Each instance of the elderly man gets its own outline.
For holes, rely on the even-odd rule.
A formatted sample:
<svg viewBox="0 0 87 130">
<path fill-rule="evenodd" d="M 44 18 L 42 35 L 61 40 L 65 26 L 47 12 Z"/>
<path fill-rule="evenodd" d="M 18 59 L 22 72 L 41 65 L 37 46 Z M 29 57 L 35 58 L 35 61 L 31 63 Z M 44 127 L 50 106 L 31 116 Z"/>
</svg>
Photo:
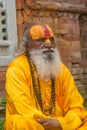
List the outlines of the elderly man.
<svg viewBox="0 0 87 130">
<path fill-rule="evenodd" d="M 38 23 L 40 24 L 33 24 L 30 26 L 28 25 L 24 30 L 22 42 L 17 54 L 17 58 L 12 61 L 9 65 L 6 76 L 6 95 L 7 99 L 6 112 L 6 121 L 4 127 L 5 130 L 87 130 L 87 124 L 86 119 L 87 113 L 85 109 L 82 104 L 83 104 L 83 99 L 81 95 L 79 93 L 74 83 L 74 82 L 73 78 L 71 74 L 64 64 L 62 63 L 60 58 L 59 53 L 56 47 L 56 43 L 54 35 L 50 27 L 46 24 L 42 24 Z"/>
</svg>

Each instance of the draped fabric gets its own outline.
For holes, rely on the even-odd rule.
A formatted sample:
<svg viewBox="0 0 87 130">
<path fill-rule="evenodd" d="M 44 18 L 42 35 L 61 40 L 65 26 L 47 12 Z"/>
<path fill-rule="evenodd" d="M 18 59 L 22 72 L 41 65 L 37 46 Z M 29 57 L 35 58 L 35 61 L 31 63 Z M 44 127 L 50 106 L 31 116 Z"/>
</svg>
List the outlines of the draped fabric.
<svg viewBox="0 0 87 130">
<path fill-rule="evenodd" d="M 56 90 L 56 102 L 55 115 L 49 115 L 47 116 L 41 112 L 41 110 L 38 104 L 36 104 L 36 101 L 33 90 L 32 79 L 31 77 L 29 65 L 27 59 L 25 55 L 21 55 L 12 62 L 10 64 L 7 71 L 6 78 L 6 96 L 7 100 L 6 109 L 6 121 L 4 127 L 5 130 L 44 130 L 44 128 L 35 120 L 38 118 L 48 118 L 52 117 L 57 119 L 60 123 L 62 126 L 63 130 L 87 130 L 87 122 L 83 123 L 82 121 L 86 118 L 87 114 L 86 110 L 85 109 L 82 104 L 83 104 L 83 99 L 81 95 L 79 93 L 75 85 L 73 78 L 71 74 L 64 64 L 62 64 L 62 71 L 60 75 L 56 78 L 55 86 Z M 46 82 L 45 80 L 40 78 L 41 90 L 43 98 L 43 104 L 45 108 L 49 108 L 50 96 L 51 89 L 50 91 L 50 89 L 51 81 Z M 35 74 L 36 76 L 36 71 Z"/>
</svg>

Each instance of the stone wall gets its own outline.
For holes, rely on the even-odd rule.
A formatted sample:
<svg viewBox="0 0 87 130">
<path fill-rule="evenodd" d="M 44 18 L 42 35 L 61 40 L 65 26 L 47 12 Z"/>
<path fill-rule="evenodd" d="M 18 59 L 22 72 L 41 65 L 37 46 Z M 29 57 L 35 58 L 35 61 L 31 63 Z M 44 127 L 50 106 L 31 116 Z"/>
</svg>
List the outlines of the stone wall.
<svg viewBox="0 0 87 130">
<path fill-rule="evenodd" d="M 61 2 L 60 0 L 54 0 L 54 2 L 51 1 L 53 0 L 50 0 L 47 2 L 43 0 L 36 0 L 38 1 L 30 0 L 22 0 L 18 1 L 16 0 L 17 10 L 17 21 L 18 33 L 19 45 L 21 40 L 24 24 L 27 22 L 34 22 L 42 21 L 49 24 L 52 28 L 57 38 L 58 47 L 60 51 L 61 56 L 63 61 L 69 68 L 73 75 L 78 88 L 83 88 L 83 79 L 85 76 L 83 70 L 84 72 L 84 66 L 81 66 L 82 61 L 85 53 L 81 52 L 82 48 L 82 42 L 80 38 L 80 35 L 83 39 L 83 36 L 81 35 L 83 32 L 82 28 L 81 30 L 82 25 L 78 23 L 80 23 L 80 17 L 82 14 L 86 14 L 87 15 L 86 1 L 76 0 L 78 1 L 72 0 L 74 1 L 66 0 L 65 2 L 65 0 Z M 87 44 L 86 42 L 85 44 Z M 87 65 L 86 66 L 87 68 Z"/>
<path fill-rule="evenodd" d="M 80 30 L 81 36 L 80 34 L 81 44 L 81 53 L 82 57 L 81 61 L 81 65 L 83 69 L 83 83 L 86 89 L 87 89 L 87 15 L 81 15 L 79 19 L 80 19 Z M 86 90 L 86 92 L 87 92 L 87 91 Z"/>
<path fill-rule="evenodd" d="M 0 40 L 6 40 L 7 39 L 7 35 L 6 24 L 6 12 L 3 7 L 2 3 L 0 1 Z M 0 54 L 2 54 L 1 50 L 0 49 Z"/>
<path fill-rule="evenodd" d="M 15 0 L 0 0 L 0 96 L 1 98 L 4 94 L 5 96 L 5 78 L 7 67 L 9 63 L 13 58 L 14 49 L 17 44 L 17 34 L 16 13 Z"/>
</svg>

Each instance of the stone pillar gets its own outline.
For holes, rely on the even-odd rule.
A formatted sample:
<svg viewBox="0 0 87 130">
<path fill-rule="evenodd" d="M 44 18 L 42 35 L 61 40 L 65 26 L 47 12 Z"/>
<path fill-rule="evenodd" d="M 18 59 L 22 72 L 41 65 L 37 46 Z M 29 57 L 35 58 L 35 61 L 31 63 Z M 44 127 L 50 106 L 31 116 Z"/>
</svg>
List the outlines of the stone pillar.
<svg viewBox="0 0 87 130">
<path fill-rule="evenodd" d="M 4 96 L 5 94 L 5 78 L 7 67 L 9 63 L 13 58 L 13 55 L 15 46 L 17 46 L 17 33 L 16 18 L 16 13 L 15 0 L 0 0 L 0 97 Z"/>
<path fill-rule="evenodd" d="M 0 66 L 7 66 L 9 62 L 13 59 L 13 55 L 14 49 L 17 44 L 17 34 L 16 19 L 16 13 L 15 0 L 0 0 Z"/>
</svg>

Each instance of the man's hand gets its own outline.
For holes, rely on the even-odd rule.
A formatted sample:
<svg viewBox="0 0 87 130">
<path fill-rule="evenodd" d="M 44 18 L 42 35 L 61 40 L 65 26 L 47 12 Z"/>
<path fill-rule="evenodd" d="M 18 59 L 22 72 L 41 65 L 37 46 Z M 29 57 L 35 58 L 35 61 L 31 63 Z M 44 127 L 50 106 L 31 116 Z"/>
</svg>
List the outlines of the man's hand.
<svg viewBox="0 0 87 130">
<path fill-rule="evenodd" d="M 53 118 L 49 118 L 47 119 L 37 119 L 37 120 L 45 129 L 46 130 L 62 130 L 62 128 L 59 122 L 57 122 L 59 121 Z"/>
</svg>

